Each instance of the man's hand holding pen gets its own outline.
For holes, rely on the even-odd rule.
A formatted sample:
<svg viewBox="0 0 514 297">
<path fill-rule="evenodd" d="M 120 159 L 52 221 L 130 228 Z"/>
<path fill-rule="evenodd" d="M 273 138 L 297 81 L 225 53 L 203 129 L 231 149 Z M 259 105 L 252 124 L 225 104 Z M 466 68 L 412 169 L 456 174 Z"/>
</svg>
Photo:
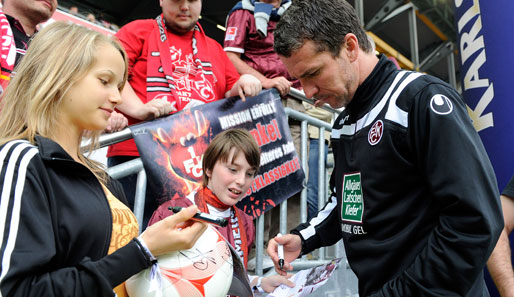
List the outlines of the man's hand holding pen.
<svg viewBox="0 0 514 297">
<path fill-rule="evenodd" d="M 271 258 L 275 266 L 277 273 L 284 276 L 287 275 L 287 271 L 293 270 L 293 266 L 291 264 L 294 260 L 298 258 L 301 252 L 301 240 L 300 236 L 292 234 L 278 235 L 269 241 L 267 249 L 267 253 Z M 280 251 L 282 257 L 279 256 L 279 246 L 282 245 L 282 251 Z M 283 261 L 280 261 L 280 258 L 282 258 Z M 282 265 L 279 263 L 283 263 Z"/>
</svg>

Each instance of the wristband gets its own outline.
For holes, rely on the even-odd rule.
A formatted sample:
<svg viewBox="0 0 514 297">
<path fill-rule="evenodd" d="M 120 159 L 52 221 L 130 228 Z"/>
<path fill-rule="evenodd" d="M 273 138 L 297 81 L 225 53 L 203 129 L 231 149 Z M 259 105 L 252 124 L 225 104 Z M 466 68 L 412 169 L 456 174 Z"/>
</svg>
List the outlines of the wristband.
<svg viewBox="0 0 514 297">
<path fill-rule="evenodd" d="M 154 256 L 153 255 L 146 245 L 144 241 L 141 237 L 136 237 L 138 238 L 134 238 L 134 240 L 142 252 L 145 256 L 145 257 L 151 265 L 157 263 L 157 258 Z"/>
<path fill-rule="evenodd" d="M 258 293 L 262 293 L 266 292 L 262 289 L 261 285 L 262 277 L 258 277 L 256 285 L 254 285 L 252 289 L 254 290 L 252 291 L 257 291 Z"/>
<path fill-rule="evenodd" d="M 151 252 L 148 248 L 143 239 L 139 236 L 138 238 L 134 238 L 134 240 L 147 260 L 150 264 L 151 268 L 150 269 L 150 279 L 148 291 L 149 293 L 156 292 L 157 296 L 162 296 L 158 294 L 162 292 L 162 276 L 159 267 L 157 263 L 157 259 Z M 149 294 L 152 296 L 154 294 Z"/>
</svg>

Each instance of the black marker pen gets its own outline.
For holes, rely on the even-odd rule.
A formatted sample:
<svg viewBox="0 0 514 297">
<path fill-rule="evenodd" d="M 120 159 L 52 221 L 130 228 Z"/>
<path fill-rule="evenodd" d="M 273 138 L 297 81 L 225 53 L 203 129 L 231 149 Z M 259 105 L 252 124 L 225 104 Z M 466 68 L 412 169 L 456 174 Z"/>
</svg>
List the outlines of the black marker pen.
<svg viewBox="0 0 514 297">
<path fill-rule="evenodd" d="M 193 217 L 192 219 L 217 225 L 223 227 L 227 226 L 228 222 L 225 218 L 218 217 L 211 215 L 207 213 L 197 212 Z M 177 206 L 173 207 L 169 206 L 168 209 L 173 212 L 176 213 L 180 212 L 182 208 Z"/>
</svg>

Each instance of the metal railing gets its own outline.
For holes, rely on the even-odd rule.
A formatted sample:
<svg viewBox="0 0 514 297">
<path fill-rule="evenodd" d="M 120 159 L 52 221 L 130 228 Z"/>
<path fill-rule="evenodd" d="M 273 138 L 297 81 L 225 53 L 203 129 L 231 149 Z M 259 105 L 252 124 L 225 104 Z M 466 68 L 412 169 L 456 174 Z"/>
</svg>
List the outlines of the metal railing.
<svg viewBox="0 0 514 297">
<path fill-rule="evenodd" d="M 293 110 L 289 108 L 285 108 L 286 115 L 296 120 L 301 121 L 301 141 L 300 156 L 302 168 L 307 168 L 308 154 L 307 155 L 308 133 L 307 129 L 309 124 L 319 128 L 318 184 L 318 209 L 321 209 L 325 204 L 328 198 L 327 193 L 327 185 L 325 151 L 325 131 L 331 131 L 331 125 L 325 122 L 300 112 Z M 269 214 L 269 212 L 257 218 L 256 241 L 255 274 L 263 275 L 264 271 L 264 216 Z M 317 260 L 308 260 L 305 256 L 294 262 L 294 269 L 297 270 L 305 269 L 329 262 L 332 258 L 326 258 L 326 248 L 320 248 Z M 287 199 L 280 204 L 280 223 L 279 230 L 281 234 L 288 234 L 287 225 Z M 300 222 L 307 222 L 307 188 L 303 187 L 300 198 Z M 336 110 L 330 108 L 330 111 L 337 112 Z M 303 100 L 311 103 L 313 103 L 307 99 Z"/>
<path fill-rule="evenodd" d="M 325 156 L 325 131 L 331 131 L 331 125 L 313 117 L 289 108 L 285 108 L 286 115 L 301 122 L 301 147 L 300 156 L 302 168 L 307 168 L 308 153 L 308 133 L 307 126 L 311 125 L 319 128 L 318 189 L 318 198 L 319 210 L 323 207 L 328 198 L 327 192 L 328 188 L 327 183 L 327 172 Z M 147 180 L 146 174 L 141 159 L 137 158 L 115 166 L 108 168 L 107 172 L 112 178 L 117 179 L 133 174 L 137 174 L 137 180 L 135 197 L 134 212 L 138 222 L 143 222 L 143 218 Z M 256 219 L 256 234 L 255 273 L 259 275 L 264 275 L 264 217 L 265 214 Z M 334 258 L 340 257 L 336 248 L 336 254 L 332 257 L 327 257 L 325 248 L 321 248 L 319 252 L 317 260 L 308 260 L 305 256 L 294 262 L 295 271 L 327 263 Z M 105 147 L 126 140 L 131 139 L 132 135 L 128 127 L 123 130 L 118 132 L 102 135 L 99 140 L 100 147 Z M 279 229 L 282 234 L 287 234 L 287 200 L 280 204 L 280 224 Z M 305 185 L 301 193 L 300 216 L 300 220 L 302 223 L 307 221 L 307 190 Z M 313 100 L 306 98 L 302 91 L 291 88 L 289 95 L 294 98 L 313 104 Z M 340 112 L 328 106 L 323 106 L 322 108 L 335 113 Z M 140 233 L 144 227 L 140 226 Z"/>
</svg>

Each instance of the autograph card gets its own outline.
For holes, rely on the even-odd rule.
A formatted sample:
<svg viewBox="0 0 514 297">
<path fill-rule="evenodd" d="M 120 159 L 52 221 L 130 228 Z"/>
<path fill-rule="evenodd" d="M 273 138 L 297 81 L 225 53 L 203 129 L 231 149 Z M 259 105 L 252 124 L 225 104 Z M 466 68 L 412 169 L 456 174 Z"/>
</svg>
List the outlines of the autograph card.
<svg viewBox="0 0 514 297">
<path fill-rule="evenodd" d="M 341 260 L 341 258 L 337 258 L 327 264 L 318 266 L 300 271 L 289 279 L 297 285 L 292 288 L 282 285 L 278 287 L 267 296 L 270 297 L 298 297 L 307 296 L 326 283 Z"/>
</svg>

